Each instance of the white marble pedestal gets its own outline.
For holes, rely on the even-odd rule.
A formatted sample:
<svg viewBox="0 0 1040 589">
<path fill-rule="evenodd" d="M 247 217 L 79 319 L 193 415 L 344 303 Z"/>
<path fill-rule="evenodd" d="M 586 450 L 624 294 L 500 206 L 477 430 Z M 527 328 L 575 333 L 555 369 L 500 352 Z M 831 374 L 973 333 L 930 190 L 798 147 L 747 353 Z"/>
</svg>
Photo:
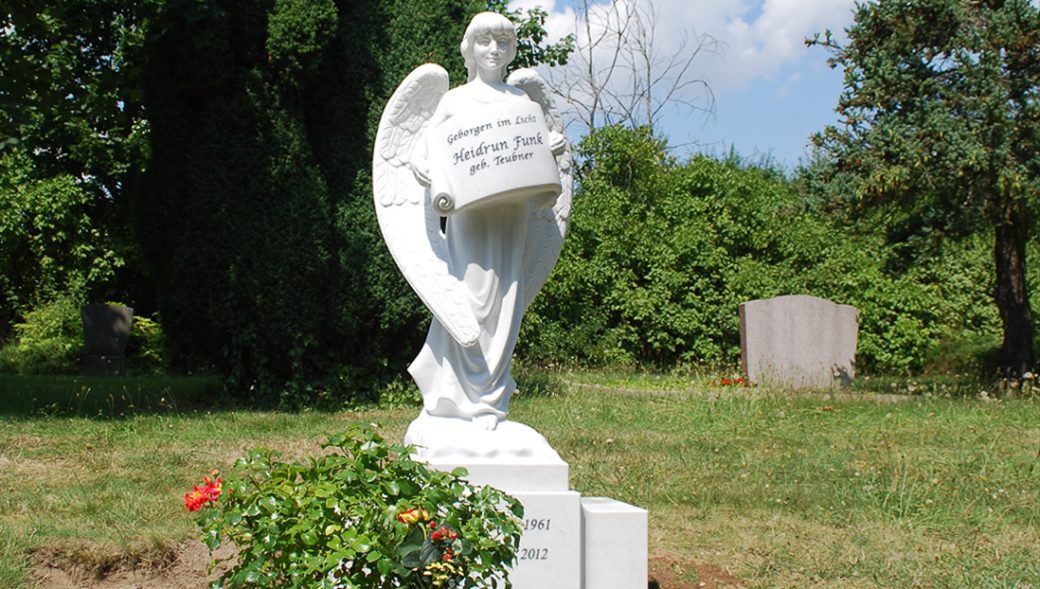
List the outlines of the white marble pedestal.
<svg viewBox="0 0 1040 589">
<path fill-rule="evenodd" d="M 647 511 L 609 498 L 582 496 L 569 488 L 568 466 L 536 431 L 515 422 L 504 422 L 506 438 L 519 437 L 530 443 L 536 435 L 535 449 L 509 450 L 498 435 L 504 432 L 482 432 L 483 442 L 469 445 L 462 455 L 438 443 L 460 435 L 458 421 L 449 433 L 431 430 L 429 422 L 419 424 L 420 418 L 410 429 L 405 442 L 424 446 L 416 457 L 436 469 L 449 471 L 460 466 L 469 469 L 467 480 L 474 484 L 494 486 L 516 497 L 525 506 L 524 527 L 516 562 L 509 575 L 515 589 L 644 589 L 647 585 L 647 548 L 648 534 Z"/>
</svg>

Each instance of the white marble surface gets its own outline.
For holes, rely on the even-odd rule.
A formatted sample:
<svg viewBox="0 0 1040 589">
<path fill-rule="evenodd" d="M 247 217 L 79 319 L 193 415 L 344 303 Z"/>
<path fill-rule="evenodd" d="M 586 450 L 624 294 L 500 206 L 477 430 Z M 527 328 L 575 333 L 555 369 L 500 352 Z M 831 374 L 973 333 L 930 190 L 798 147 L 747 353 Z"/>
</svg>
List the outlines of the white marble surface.
<svg viewBox="0 0 1040 589">
<path fill-rule="evenodd" d="M 427 133 L 431 201 L 438 214 L 449 215 L 467 208 L 505 204 L 515 201 L 524 204 L 534 195 L 543 197 L 547 205 L 561 193 L 560 171 L 549 144 L 550 134 L 541 105 L 524 98 L 503 108 L 497 102 L 476 106 L 445 121 Z"/>
<path fill-rule="evenodd" d="M 577 589 L 582 586 L 582 530 L 581 497 L 576 491 L 514 493 L 525 507 L 524 528 L 517 556 L 517 561 L 510 571 L 509 577 L 515 589 Z"/>
<path fill-rule="evenodd" d="M 584 554 L 591 542 L 593 556 L 602 560 L 610 540 L 587 535 L 580 494 L 568 488 L 568 466 L 535 429 L 507 419 L 509 401 L 517 386 L 509 370 L 521 320 L 559 258 L 569 221 L 573 182 L 571 149 L 550 89 L 534 70 L 517 70 L 504 80 L 505 70 L 516 54 L 516 33 L 511 21 L 500 15 L 482 12 L 471 21 L 460 47 L 468 69 L 468 81 L 450 90 L 447 71 L 431 63 L 419 67 L 403 80 L 385 108 L 377 133 L 373 161 L 373 189 L 377 219 L 386 244 L 406 280 L 434 315 L 426 342 L 408 369 L 423 395 L 423 410 L 409 428 L 404 442 L 417 446 L 415 457 L 442 471 L 466 466 L 470 482 L 495 486 L 517 497 L 525 507 L 525 529 L 510 579 L 516 589 L 581 589 Z M 618 515 L 603 515 L 593 509 L 593 529 L 610 529 Z"/>
<path fill-rule="evenodd" d="M 585 497 L 581 501 L 583 536 L 583 589 L 644 589 L 648 584 L 648 511 L 607 497 Z"/>
<path fill-rule="evenodd" d="M 563 462 L 542 435 L 529 426 L 513 421 L 504 421 L 494 430 L 486 429 L 475 423 L 452 418 L 435 416 L 423 413 L 415 419 L 408 428 L 404 441 L 417 447 L 416 458 L 425 461 L 435 460 L 439 461 L 454 460 L 476 462 L 495 461 L 513 465 Z"/>
<path fill-rule="evenodd" d="M 572 189 L 571 153 L 562 124 L 545 82 L 532 70 L 517 70 L 505 81 L 503 72 L 516 55 L 516 31 L 509 19 L 494 13 L 480 13 L 471 21 L 460 47 L 469 73 L 467 82 L 449 90 L 448 75 L 439 65 L 425 64 L 408 75 L 388 102 L 380 122 L 373 159 L 373 185 L 377 216 L 387 246 L 406 279 L 433 314 L 427 340 L 408 369 L 424 397 L 423 415 L 452 419 L 477 426 L 461 430 L 476 437 L 478 430 L 494 430 L 507 420 L 509 400 L 517 387 L 510 370 L 521 319 L 558 259 L 568 224 Z M 424 445 L 435 454 L 441 436 L 423 435 Z M 455 445 L 455 440 L 446 438 L 454 453 L 475 443 Z M 499 457 L 508 458 L 509 451 L 499 451 Z M 448 215 L 442 232 L 442 214 Z"/>
</svg>

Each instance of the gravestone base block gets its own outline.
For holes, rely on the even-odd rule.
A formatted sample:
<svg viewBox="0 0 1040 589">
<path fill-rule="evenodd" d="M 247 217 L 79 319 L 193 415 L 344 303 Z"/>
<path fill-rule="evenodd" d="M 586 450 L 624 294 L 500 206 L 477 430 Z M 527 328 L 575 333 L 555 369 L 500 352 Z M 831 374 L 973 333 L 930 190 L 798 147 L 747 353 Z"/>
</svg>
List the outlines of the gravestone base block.
<svg viewBox="0 0 1040 589">
<path fill-rule="evenodd" d="M 508 575 L 515 589 L 534 589 L 541 588 L 578 589 L 582 587 L 582 546 L 581 497 L 577 491 L 556 491 L 552 492 L 510 492 L 524 505 L 523 531 L 515 563 Z"/>
<path fill-rule="evenodd" d="M 607 497 L 588 497 L 581 500 L 583 543 L 583 589 L 628 589 L 646 586 L 648 578 L 648 511 Z"/>
<path fill-rule="evenodd" d="M 558 462 L 511 464 L 492 463 L 487 461 L 450 461 L 422 460 L 430 466 L 438 470 L 449 472 L 459 467 L 467 468 L 468 474 L 465 479 L 474 485 L 489 485 L 514 495 L 521 492 L 546 492 L 566 490 L 568 485 L 568 464 L 562 460 Z"/>
<path fill-rule="evenodd" d="M 493 430 L 483 429 L 473 422 L 459 419 L 431 416 L 425 412 L 412 422 L 404 438 L 405 443 L 417 447 L 413 458 L 441 471 L 450 471 L 458 467 L 465 467 L 469 472 L 467 479 L 473 484 L 490 485 L 508 492 L 531 491 L 568 491 L 568 466 L 551 447 L 542 435 L 530 427 L 515 421 L 503 421 Z"/>
<path fill-rule="evenodd" d="M 515 422 L 502 422 L 496 429 L 481 435 L 481 442 L 464 449 L 453 443 L 454 434 L 440 428 L 447 425 L 428 418 L 416 419 L 405 438 L 407 444 L 425 443 L 413 457 L 438 470 L 449 471 L 462 466 L 470 472 L 464 479 L 475 485 L 490 485 L 516 497 L 524 507 L 523 530 L 516 561 L 508 574 L 514 589 L 644 589 L 647 585 L 647 553 L 648 531 L 646 510 L 604 497 L 582 498 L 578 492 L 569 489 L 568 466 L 544 441 L 533 429 Z M 469 426 L 454 420 L 454 432 Z M 438 441 L 449 441 L 447 446 L 437 447 Z M 525 440 L 518 447 L 514 440 Z"/>
</svg>

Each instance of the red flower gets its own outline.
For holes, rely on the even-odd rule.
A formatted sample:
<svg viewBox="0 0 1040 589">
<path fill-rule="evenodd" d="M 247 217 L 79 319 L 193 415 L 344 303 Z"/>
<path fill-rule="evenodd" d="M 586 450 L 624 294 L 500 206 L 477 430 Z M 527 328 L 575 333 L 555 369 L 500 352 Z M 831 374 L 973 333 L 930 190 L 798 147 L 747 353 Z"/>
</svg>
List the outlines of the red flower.
<svg viewBox="0 0 1040 589">
<path fill-rule="evenodd" d="M 198 486 L 194 486 L 193 491 L 184 495 L 185 506 L 188 510 L 193 512 L 198 510 L 208 498 L 203 491 Z"/>
<path fill-rule="evenodd" d="M 222 479 L 217 478 L 214 482 L 208 476 L 204 478 L 205 487 L 193 486 L 193 490 L 184 496 L 185 506 L 188 510 L 193 512 L 208 504 L 215 502 L 222 493 Z"/>
</svg>

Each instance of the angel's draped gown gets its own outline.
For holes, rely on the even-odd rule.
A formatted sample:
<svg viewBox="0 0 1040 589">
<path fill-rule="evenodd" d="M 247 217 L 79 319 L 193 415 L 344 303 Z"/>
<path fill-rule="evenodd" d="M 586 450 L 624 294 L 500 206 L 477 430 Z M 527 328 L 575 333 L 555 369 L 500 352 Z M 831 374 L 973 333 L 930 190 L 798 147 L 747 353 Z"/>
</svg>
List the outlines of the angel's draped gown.
<svg viewBox="0 0 1040 589">
<path fill-rule="evenodd" d="M 423 395 L 425 411 L 434 416 L 470 419 L 489 414 L 504 420 L 510 397 L 517 387 L 510 373 L 511 360 L 524 310 L 524 243 L 527 227 L 528 204 L 496 204 L 459 211 L 447 219 L 445 232 L 451 272 L 464 283 L 467 299 L 480 328 L 478 343 L 463 348 L 434 317 L 424 346 L 408 369 Z M 529 100 L 525 97 L 503 101 Z"/>
<path fill-rule="evenodd" d="M 509 399 L 516 387 L 509 368 L 523 312 L 523 259 L 527 206 L 514 204 L 463 210 L 448 218 L 445 232 L 452 271 L 465 285 L 466 296 L 480 327 L 479 341 L 471 347 L 463 347 L 433 318 L 425 345 L 408 369 L 423 395 L 425 409 L 430 415 L 470 419 L 477 416 L 491 414 L 500 419 L 505 418 Z"/>
</svg>

